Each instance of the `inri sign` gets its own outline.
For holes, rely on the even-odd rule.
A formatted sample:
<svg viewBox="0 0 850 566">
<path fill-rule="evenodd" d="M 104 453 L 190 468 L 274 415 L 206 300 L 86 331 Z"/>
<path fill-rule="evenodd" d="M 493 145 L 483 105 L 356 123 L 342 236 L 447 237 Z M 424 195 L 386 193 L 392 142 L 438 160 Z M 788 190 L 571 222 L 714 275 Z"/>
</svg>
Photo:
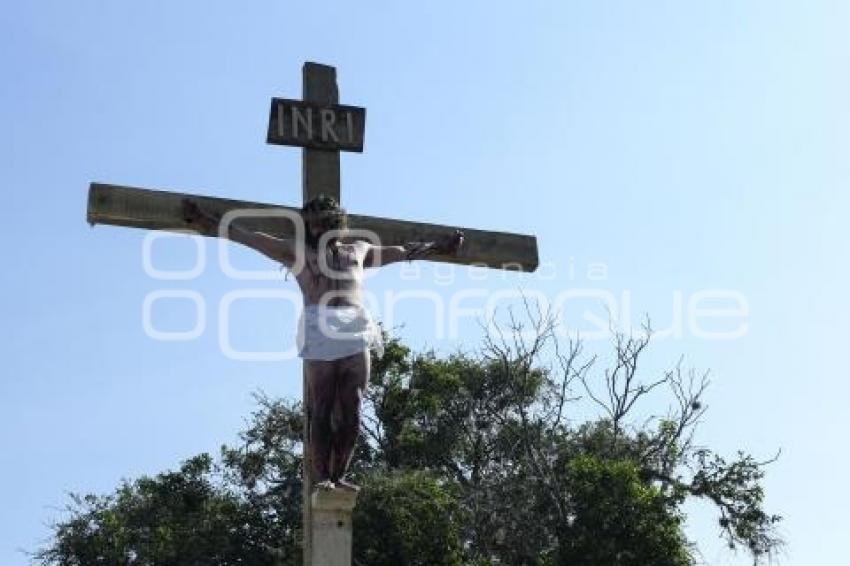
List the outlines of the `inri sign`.
<svg viewBox="0 0 850 566">
<path fill-rule="evenodd" d="M 331 150 L 362 152 L 365 127 L 365 108 L 341 105 L 323 105 L 296 100 L 273 98 L 271 107 L 267 143 Z"/>
</svg>

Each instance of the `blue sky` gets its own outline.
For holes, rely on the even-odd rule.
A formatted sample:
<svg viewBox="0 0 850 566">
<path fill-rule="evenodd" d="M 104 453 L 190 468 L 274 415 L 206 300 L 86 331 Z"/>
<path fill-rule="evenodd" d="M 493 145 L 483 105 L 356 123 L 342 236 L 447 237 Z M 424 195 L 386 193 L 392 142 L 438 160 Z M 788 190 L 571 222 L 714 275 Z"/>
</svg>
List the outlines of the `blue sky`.
<svg viewBox="0 0 850 566">
<path fill-rule="evenodd" d="M 571 290 L 591 289 L 617 296 L 617 311 L 629 304 L 634 322 L 647 312 L 661 329 L 670 326 L 699 292 L 725 290 L 746 300 L 746 335 L 734 340 L 706 340 L 685 325 L 680 337 L 658 340 L 646 362 L 648 378 L 684 355 L 686 365 L 711 370 L 710 409 L 697 439 L 730 455 L 740 447 L 762 458 L 784 451 L 766 478 L 769 508 L 785 516 L 786 564 L 841 563 L 849 497 L 844 485 L 848 384 L 843 353 L 848 301 L 847 180 L 850 176 L 849 4 L 836 1 L 600 2 L 391 2 L 351 3 L 160 1 L 137 3 L 82 0 L 11 2 L 0 14 L 0 170 L 5 200 L 0 354 L 5 362 L 0 387 L 0 564 L 25 564 L 17 549 L 36 547 L 70 491 L 109 491 L 120 478 L 155 472 L 232 440 L 252 406 L 251 392 L 300 396 L 299 362 L 248 362 L 229 359 L 219 349 L 220 306 L 229 291 L 294 289 L 291 281 L 236 282 L 222 275 L 212 243 L 203 243 L 209 260 L 199 278 L 158 281 L 143 270 L 143 231 L 85 225 L 86 190 L 92 180 L 297 205 L 300 193 L 300 151 L 264 144 L 270 97 L 300 98 L 300 67 L 307 59 L 337 66 L 342 103 L 368 107 L 365 153 L 343 155 L 343 202 L 353 212 L 537 234 L 547 277 L 489 274 L 483 281 L 459 270 L 448 283 L 435 266 L 425 266 L 416 282 L 393 266 L 369 282 L 379 297 L 394 290 L 431 289 L 448 303 L 460 289 L 529 290 L 553 298 Z M 192 291 L 203 297 L 206 322 L 197 340 L 162 342 L 145 335 L 142 312 L 145 297 L 158 290 Z M 274 301 L 246 300 L 230 305 L 232 346 L 244 350 L 284 348 L 292 338 L 293 313 Z M 423 302 L 399 305 L 400 334 L 415 347 L 474 348 L 481 336 L 472 318 L 461 321 L 461 339 L 437 336 L 435 318 Z M 747 564 L 746 555 L 730 553 L 717 539 L 708 508 L 694 505 L 689 529 L 709 564 Z M 154 240 L 149 257 L 159 270 L 190 269 L 198 253 L 190 240 Z M 173 298 L 154 305 L 151 318 L 158 330 L 183 331 L 197 322 L 193 304 Z M 601 312 L 597 300 L 571 302 L 569 322 L 581 328 L 585 311 Z M 244 268 L 270 268 L 268 262 L 233 248 L 233 262 Z M 587 277 L 594 265 L 605 265 L 604 278 Z M 711 322 L 729 330 L 743 320 Z M 474 296 L 465 307 L 482 306 Z"/>
</svg>

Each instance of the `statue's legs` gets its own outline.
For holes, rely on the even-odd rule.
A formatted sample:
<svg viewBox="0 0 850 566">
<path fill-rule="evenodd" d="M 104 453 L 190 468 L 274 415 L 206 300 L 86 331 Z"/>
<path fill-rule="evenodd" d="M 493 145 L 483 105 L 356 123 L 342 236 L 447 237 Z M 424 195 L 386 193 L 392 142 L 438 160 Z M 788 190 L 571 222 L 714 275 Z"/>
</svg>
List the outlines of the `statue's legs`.
<svg viewBox="0 0 850 566">
<path fill-rule="evenodd" d="M 337 361 L 305 360 L 305 364 L 310 391 L 311 406 L 310 411 L 310 446 L 313 465 L 313 482 L 317 484 L 330 478 L 331 466 L 331 456 L 333 433 L 331 426 L 331 416 L 336 395 L 337 381 Z"/>
<path fill-rule="evenodd" d="M 356 443 L 360 428 L 362 401 L 368 383 L 370 370 L 370 353 L 368 349 L 360 353 L 338 360 L 337 401 L 340 407 L 338 426 L 333 437 L 332 445 L 333 449 L 333 463 L 330 470 L 332 481 L 337 482 L 344 476 L 351 460 Z"/>
</svg>

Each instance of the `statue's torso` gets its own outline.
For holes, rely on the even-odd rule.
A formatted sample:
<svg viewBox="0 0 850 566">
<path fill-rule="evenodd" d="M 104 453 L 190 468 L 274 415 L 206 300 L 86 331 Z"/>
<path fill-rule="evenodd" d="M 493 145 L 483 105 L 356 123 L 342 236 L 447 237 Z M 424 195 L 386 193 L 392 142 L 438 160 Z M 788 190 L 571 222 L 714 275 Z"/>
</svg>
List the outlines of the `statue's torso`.
<svg viewBox="0 0 850 566">
<path fill-rule="evenodd" d="M 363 263 L 365 255 L 365 247 L 360 243 L 341 243 L 330 246 L 322 252 L 311 248 L 306 248 L 304 266 L 294 274 L 304 296 L 305 305 L 324 304 L 330 306 L 359 306 L 362 302 Z"/>
</svg>

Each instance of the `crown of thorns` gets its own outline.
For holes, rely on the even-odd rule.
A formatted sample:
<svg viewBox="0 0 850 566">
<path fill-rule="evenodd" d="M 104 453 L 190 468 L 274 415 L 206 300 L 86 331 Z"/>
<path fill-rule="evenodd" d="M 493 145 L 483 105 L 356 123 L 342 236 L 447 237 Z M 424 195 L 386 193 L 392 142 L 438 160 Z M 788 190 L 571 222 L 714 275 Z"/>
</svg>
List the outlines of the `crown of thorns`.
<svg viewBox="0 0 850 566">
<path fill-rule="evenodd" d="M 340 207 L 336 200 L 329 196 L 323 195 L 319 195 L 303 205 L 301 212 L 306 221 L 320 220 L 331 228 L 344 228 L 346 224 L 346 211 Z"/>
</svg>

